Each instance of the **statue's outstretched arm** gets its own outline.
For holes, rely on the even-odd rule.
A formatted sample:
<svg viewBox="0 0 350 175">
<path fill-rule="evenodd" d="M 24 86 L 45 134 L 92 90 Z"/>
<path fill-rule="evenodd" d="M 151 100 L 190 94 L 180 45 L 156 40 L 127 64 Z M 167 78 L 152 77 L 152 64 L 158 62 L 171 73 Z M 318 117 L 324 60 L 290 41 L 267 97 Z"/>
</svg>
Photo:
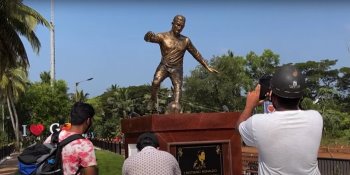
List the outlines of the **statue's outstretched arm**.
<svg viewBox="0 0 350 175">
<path fill-rule="evenodd" d="M 206 61 L 199 52 L 194 46 L 188 38 L 188 44 L 187 49 L 194 58 L 204 67 L 210 72 L 214 73 L 218 73 L 218 71 L 216 69 L 209 67 Z"/>
</svg>

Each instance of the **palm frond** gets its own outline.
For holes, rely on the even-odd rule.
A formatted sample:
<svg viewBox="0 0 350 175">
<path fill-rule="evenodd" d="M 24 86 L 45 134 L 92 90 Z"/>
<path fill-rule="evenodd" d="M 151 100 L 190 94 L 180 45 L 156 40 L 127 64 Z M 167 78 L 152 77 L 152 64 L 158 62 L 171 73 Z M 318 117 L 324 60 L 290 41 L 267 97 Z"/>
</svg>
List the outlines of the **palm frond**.
<svg viewBox="0 0 350 175">
<path fill-rule="evenodd" d="M 38 54 L 40 50 L 41 44 L 39 40 L 32 29 L 31 28 L 27 23 L 17 19 L 12 19 L 11 22 L 11 24 L 15 30 L 17 32 L 26 38 L 28 38 L 27 39 L 31 45 L 34 51 L 34 52 Z"/>
<path fill-rule="evenodd" d="M 24 36 L 29 42 L 34 52 L 38 54 L 40 50 L 41 45 L 39 40 L 34 31 L 36 25 L 39 24 L 43 25 L 51 29 L 51 26 L 49 22 L 35 10 L 23 4 L 23 0 L 0 0 L 0 79 L 4 71 L 9 68 L 13 68 L 19 65 L 25 67 L 29 66 L 28 57 L 24 46 L 19 35 Z"/>
<path fill-rule="evenodd" d="M 19 13 L 22 13 L 32 17 L 35 19 L 36 19 L 36 23 L 43 25 L 50 29 L 51 29 L 51 26 L 49 22 L 39 13 L 33 9 L 27 6 L 21 2 L 18 6 Z"/>
<path fill-rule="evenodd" d="M 3 46 L 8 48 L 8 52 L 12 52 L 14 57 L 10 58 L 12 59 L 16 62 L 24 63 L 24 65 L 29 65 L 29 63 L 26 51 L 24 46 L 19 36 L 15 30 L 9 25 L 4 24 L 6 25 L 0 25 L 0 39 L 3 43 Z"/>
</svg>

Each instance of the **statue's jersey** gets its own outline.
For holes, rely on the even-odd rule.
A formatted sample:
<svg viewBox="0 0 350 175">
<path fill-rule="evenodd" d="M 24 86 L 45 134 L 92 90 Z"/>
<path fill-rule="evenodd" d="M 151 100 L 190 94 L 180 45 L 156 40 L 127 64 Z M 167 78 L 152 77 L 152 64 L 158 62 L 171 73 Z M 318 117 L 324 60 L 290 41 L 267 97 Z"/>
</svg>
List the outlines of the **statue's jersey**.
<svg viewBox="0 0 350 175">
<path fill-rule="evenodd" d="M 187 50 L 190 52 L 193 57 L 201 63 L 203 60 L 202 56 L 200 54 L 197 50 L 193 45 L 188 37 L 181 35 L 179 36 L 181 37 L 175 37 L 170 33 L 172 32 L 166 32 L 162 33 L 158 33 L 152 42 L 160 43 L 160 47 L 162 56 L 161 63 L 167 66 L 168 67 L 179 68 L 183 66 L 183 58 L 186 51 Z"/>
</svg>

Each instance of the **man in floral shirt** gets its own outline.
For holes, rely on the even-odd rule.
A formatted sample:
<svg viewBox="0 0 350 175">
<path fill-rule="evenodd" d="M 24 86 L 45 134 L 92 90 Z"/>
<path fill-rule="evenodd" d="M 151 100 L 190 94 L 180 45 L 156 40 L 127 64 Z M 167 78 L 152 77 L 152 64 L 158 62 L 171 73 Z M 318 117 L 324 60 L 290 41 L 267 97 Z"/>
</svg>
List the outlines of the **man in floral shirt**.
<svg viewBox="0 0 350 175">
<path fill-rule="evenodd" d="M 98 175 L 97 167 L 96 156 L 95 157 L 94 147 L 91 141 L 87 139 L 78 139 L 73 141 L 68 144 L 63 148 L 62 153 L 63 171 L 64 175 L 73 175 L 80 171 L 78 174 L 91 175 Z M 70 130 L 62 130 L 59 135 L 59 141 L 61 141 L 73 134 L 81 134 L 85 133 L 90 127 L 92 123 L 92 118 L 95 114 L 94 110 L 92 106 L 86 103 L 78 102 L 73 105 L 70 116 L 71 126 Z M 51 140 L 51 136 L 46 139 L 45 143 L 49 143 Z"/>
</svg>

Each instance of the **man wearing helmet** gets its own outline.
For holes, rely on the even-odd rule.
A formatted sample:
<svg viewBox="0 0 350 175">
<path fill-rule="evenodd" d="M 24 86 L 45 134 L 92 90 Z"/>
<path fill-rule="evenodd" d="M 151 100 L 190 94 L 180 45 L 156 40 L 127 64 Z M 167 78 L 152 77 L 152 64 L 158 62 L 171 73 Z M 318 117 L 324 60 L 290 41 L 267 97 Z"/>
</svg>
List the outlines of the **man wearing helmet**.
<svg viewBox="0 0 350 175">
<path fill-rule="evenodd" d="M 305 87 L 305 79 L 301 72 L 291 65 L 286 65 L 278 68 L 271 80 L 270 85 L 271 90 L 269 96 L 276 111 L 268 114 L 256 114 L 252 115 L 255 107 L 262 103 L 259 101 L 260 85 L 256 86 L 255 90 L 248 93 L 245 109 L 241 114 L 237 122 L 237 126 L 244 142 L 249 146 L 253 146 L 257 148 L 259 153 L 259 174 L 281 174 L 316 175 L 320 174 L 318 167 L 317 156 L 322 134 L 323 122 L 322 117 L 317 111 L 311 110 L 302 110 L 298 107 L 303 95 L 303 91 Z"/>
</svg>

